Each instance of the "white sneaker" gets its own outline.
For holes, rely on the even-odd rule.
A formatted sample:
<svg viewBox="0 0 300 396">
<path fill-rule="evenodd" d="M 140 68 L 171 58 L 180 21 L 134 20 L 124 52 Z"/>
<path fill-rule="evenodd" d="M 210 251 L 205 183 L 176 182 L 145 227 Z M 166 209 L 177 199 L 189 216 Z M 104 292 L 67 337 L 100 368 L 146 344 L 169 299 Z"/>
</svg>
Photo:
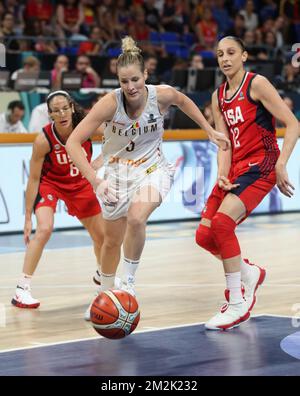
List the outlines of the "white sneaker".
<svg viewBox="0 0 300 396">
<path fill-rule="evenodd" d="M 236 304 L 226 304 L 222 306 L 220 312 L 213 317 L 205 324 L 205 328 L 209 330 L 227 330 L 239 326 L 243 322 L 247 321 L 250 317 L 250 313 L 246 301 L 241 302 Z"/>
<path fill-rule="evenodd" d="M 11 303 L 15 306 L 19 308 L 25 308 L 34 309 L 39 307 L 41 302 L 31 296 L 31 290 L 29 286 L 25 286 L 24 288 L 20 286 L 17 286 L 16 289 L 15 295 L 11 301 Z"/>
<path fill-rule="evenodd" d="M 98 270 L 97 269 L 93 277 L 93 279 L 94 283 L 98 285 L 98 286 L 101 285 L 101 278 L 100 274 Z"/>
<path fill-rule="evenodd" d="M 90 321 L 90 311 L 94 300 L 98 295 L 101 291 L 101 285 L 97 290 L 92 301 L 87 309 L 84 314 L 84 320 L 89 321 Z M 114 288 L 117 289 L 121 289 L 122 287 L 122 281 L 120 278 L 116 277 L 115 276 Z M 95 275 L 94 278 L 92 279 L 95 279 Z M 95 272 L 98 273 L 98 271 Z"/>
<path fill-rule="evenodd" d="M 249 265 L 249 269 L 248 273 L 247 278 L 243 279 L 243 283 L 245 291 L 244 297 L 246 301 L 248 306 L 248 310 L 251 311 L 254 306 L 256 302 L 256 291 L 259 285 L 260 285 L 264 282 L 266 275 L 266 270 L 256 265 L 249 262 L 249 260 L 245 259 L 243 261 Z"/>
<path fill-rule="evenodd" d="M 127 292 L 133 296 L 134 297 L 136 297 L 135 286 L 135 281 L 134 277 L 130 276 L 128 276 L 127 279 L 127 281 L 123 281 L 122 283 L 121 290 L 123 290 Z"/>
</svg>

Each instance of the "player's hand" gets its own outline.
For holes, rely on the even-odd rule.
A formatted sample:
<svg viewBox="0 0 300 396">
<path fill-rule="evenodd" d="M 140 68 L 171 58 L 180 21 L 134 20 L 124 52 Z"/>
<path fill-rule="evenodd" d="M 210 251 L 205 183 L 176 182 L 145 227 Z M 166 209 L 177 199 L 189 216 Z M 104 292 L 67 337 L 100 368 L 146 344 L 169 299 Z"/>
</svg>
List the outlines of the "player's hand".
<svg viewBox="0 0 300 396">
<path fill-rule="evenodd" d="M 282 194 L 283 194 L 288 197 L 292 197 L 294 193 L 293 190 L 295 190 L 295 187 L 290 183 L 285 165 L 277 164 L 276 165 L 275 169 L 276 173 L 276 182 L 278 187 Z"/>
<path fill-rule="evenodd" d="M 230 140 L 228 138 L 224 133 L 219 132 L 215 130 L 213 130 L 209 135 L 209 139 L 214 143 L 220 148 L 225 151 L 229 149 L 231 146 Z"/>
<path fill-rule="evenodd" d="M 25 219 L 24 230 L 23 232 L 24 236 L 24 242 L 27 247 L 30 241 L 30 239 L 32 228 L 32 223 L 31 219 Z"/>
<path fill-rule="evenodd" d="M 117 196 L 116 191 L 107 180 L 96 178 L 96 181 L 97 185 L 95 189 L 97 195 L 103 203 L 108 205 L 111 204 L 116 204 L 118 200 Z"/>
<path fill-rule="evenodd" d="M 103 161 L 99 160 L 100 159 L 95 159 L 95 160 L 91 162 L 91 167 L 96 171 L 103 166 Z"/>
<path fill-rule="evenodd" d="M 222 190 L 226 191 L 230 191 L 240 186 L 240 184 L 232 184 L 229 179 L 224 176 L 219 176 L 218 179 L 218 185 Z"/>
</svg>

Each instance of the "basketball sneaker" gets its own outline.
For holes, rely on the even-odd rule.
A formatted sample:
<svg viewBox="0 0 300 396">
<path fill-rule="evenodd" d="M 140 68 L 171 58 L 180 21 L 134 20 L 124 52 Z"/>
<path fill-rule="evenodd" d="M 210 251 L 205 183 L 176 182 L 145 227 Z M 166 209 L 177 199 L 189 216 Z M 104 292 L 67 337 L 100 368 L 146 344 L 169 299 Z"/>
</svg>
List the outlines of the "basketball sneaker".
<svg viewBox="0 0 300 396">
<path fill-rule="evenodd" d="M 249 265 L 249 270 L 246 278 L 242 280 L 243 285 L 242 288 L 242 294 L 246 301 L 248 306 L 248 310 L 251 311 L 256 303 L 256 291 L 259 285 L 260 285 L 264 282 L 266 275 L 266 270 L 252 263 L 250 263 L 248 259 L 244 259 L 244 262 Z M 227 288 L 224 293 L 227 301 L 229 302 L 229 291 Z"/>
<path fill-rule="evenodd" d="M 127 281 L 123 281 L 120 289 L 125 291 L 132 295 L 134 297 L 136 297 L 135 286 L 135 278 L 131 276 L 127 276 Z"/>
<path fill-rule="evenodd" d="M 236 304 L 226 304 L 222 306 L 220 312 L 218 313 L 207 322 L 205 324 L 205 328 L 209 330 L 228 330 L 238 326 L 242 323 L 246 321 L 250 318 L 250 313 L 248 309 L 248 306 L 245 300 L 241 302 Z"/>
<path fill-rule="evenodd" d="M 15 306 L 19 308 L 25 308 L 34 309 L 39 307 L 41 302 L 31 296 L 31 290 L 29 286 L 25 286 L 24 288 L 20 286 L 17 286 L 16 289 L 15 295 L 11 301 L 11 303 Z"/>
</svg>

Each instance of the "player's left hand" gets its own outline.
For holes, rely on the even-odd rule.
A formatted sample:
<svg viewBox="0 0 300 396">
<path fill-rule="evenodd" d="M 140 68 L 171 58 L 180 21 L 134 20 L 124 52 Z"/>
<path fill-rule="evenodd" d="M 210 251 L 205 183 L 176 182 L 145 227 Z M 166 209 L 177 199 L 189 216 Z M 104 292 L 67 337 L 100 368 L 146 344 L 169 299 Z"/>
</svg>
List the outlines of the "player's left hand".
<svg viewBox="0 0 300 396">
<path fill-rule="evenodd" d="M 224 133 L 219 132 L 215 130 L 213 130 L 213 132 L 209 135 L 209 139 L 214 143 L 220 148 L 225 151 L 229 149 L 231 146 L 230 140 L 228 138 Z"/>
<path fill-rule="evenodd" d="M 275 169 L 276 173 L 276 182 L 278 187 L 282 194 L 283 194 L 288 197 L 292 197 L 294 193 L 293 190 L 295 190 L 295 188 L 291 183 L 289 180 L 287 171 L 285 165 L 277 164 L 276 165 Z"/>
<path fill-rule="evenodd" d="M 225 191 L 230 191 L 240 186 L 240 184 L 232 184 L 229 179 L 224 176 L 219 176 L 218 179 L 218 186 Z"/>
</svg>

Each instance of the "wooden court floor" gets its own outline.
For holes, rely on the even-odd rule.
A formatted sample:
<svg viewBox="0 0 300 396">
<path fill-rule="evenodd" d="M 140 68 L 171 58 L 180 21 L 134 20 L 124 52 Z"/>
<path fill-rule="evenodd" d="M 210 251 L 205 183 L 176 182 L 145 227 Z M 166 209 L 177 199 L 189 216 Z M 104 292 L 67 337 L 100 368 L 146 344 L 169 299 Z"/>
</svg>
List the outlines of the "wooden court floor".
<svg viewBox="0 0 300 396">
<path fill-rule="evenodd" d="M 29 347 L 98 336 L 88 323 L 83 320 L 83 314 L 94 294 L 92 278 L 96 266 L 91 246 L 80 246 L 68 241 L 64 247 L 46 249 L 32 283 L 33 295 L 41 300 L 41 307 L 36 310 L 24 310 L 13 307 L 10 303 L 21 268 L 24 253 L 10 247 L 10 253 L 0 253 L 0 351 L 24 347 Z M 141 312 L 141 318 L 137 331 L 202 322 L 210 318 L 224 301 L 224 277 L 220 263 L 197 246 L 194 241 L 194 231 L 197 226 L 196 221 L 187 223 L 174 223 L 148 226 L 147 240 L 137 278 L 137 291 Z M 252 314 L 274 314 L 300 317 L 300 214 L 287 214 L 283 215 L 251 217 L 237 229 L 243 256 L 267 269 L 267 279 L 258 294 L 258 301 Z M 57 232 L 55 238 L 63 242 L 58 246 L 64 246 L 64 239 L 74 241 L 73 235 L 86 237 L 85 231 Z M 6 237 L 0 237 L 3 246 Z"/>
</svg>

